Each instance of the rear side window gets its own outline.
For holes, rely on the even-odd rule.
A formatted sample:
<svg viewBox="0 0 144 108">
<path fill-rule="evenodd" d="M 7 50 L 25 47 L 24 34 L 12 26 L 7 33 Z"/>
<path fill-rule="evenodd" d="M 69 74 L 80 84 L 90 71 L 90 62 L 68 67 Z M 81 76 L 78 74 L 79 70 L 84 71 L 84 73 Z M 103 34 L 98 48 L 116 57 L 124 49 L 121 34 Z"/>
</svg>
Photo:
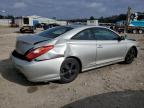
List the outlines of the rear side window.
<svg viewBox="0 0 144 108">
<path fill-rule="evenodd" d="M 94 38 L 91 30 L 89 29 L 85 29 L 87 30 L 84 30 L 77 34 L 73 37 L 71 38 L 74 40 L 94 40 Z"/>
<path fill-rule="evenodd" d="M 93 32 L 96 40 L 117 40 L 118 39 L 118 35 L 115 33 L 105 28 L 93 28 Z"/>
<path fill-rule="evenodd" d="M 45 32 L 38 33 L 40 34 L 37 35 L 49 38 L 53 38 L 52 39 L 57 37 L 73 29 L 74 28 L 69 27 L 61 26 L 53 28 L 43 31 Z"/>
</svg>

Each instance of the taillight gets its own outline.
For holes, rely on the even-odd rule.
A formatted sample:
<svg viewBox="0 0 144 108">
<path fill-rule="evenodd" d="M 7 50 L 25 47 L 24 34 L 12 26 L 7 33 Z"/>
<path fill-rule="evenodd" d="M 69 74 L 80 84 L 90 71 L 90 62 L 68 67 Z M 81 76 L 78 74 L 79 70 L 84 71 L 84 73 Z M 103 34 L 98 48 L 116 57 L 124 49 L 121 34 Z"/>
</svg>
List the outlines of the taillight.
<svg viewBox="0 0 144 108">
<path fill-rule="evenodd" d="M 52 45 L 48 45 L 50 46 L 45 46 L 37 48 L 29 52 L 28 53 L 26 56 L 26 58 L 30 61 L 31 61 L 36 58 L 42 55 L 50 50 L 54 48 L 54 46 Z"/>
</svg>

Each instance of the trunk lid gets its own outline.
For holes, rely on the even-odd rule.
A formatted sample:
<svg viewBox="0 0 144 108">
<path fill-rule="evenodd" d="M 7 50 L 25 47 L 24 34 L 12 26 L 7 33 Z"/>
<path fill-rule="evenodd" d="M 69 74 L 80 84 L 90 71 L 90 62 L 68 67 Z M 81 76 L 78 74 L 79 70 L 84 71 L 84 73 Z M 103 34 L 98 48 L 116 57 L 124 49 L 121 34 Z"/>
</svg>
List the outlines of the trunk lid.
<svg viewBox="0 0 144 108">
<path fill-rule="evenodd" d="M 21 36 L 17 38 L 16 47 L 16 52 L 18 52 L 18 53 L 23 55 L 29 50 L 33 48 L 36 44 L 46 41 L 51 40 L 51 39 L 44 37 L 36 35 L 29 35 L 25 36 Z"/>
</svg>

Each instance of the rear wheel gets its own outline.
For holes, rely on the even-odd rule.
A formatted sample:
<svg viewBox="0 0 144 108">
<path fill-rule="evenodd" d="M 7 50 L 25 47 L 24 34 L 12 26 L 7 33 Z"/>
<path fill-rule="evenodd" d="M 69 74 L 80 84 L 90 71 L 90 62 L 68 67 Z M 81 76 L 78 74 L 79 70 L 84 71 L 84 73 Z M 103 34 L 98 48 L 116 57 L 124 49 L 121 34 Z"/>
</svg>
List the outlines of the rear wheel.
<svg viewBox="0 0 144 108">
<path fill-rule="evenodd" d="M 60 79 L 61 77 L 60 82 L 63 83 L 67 83 L 71 82 L 76 79 L 76 78 L 78 75 L 80 71 L 80 65 L 78 61 L 76 59 L 72 58 L 67 58 L 62 64 L 60 71 Z"/>
<path fill-rule="evenodd" d="M 131 64 L 133 61 L 135 57 L 136 52 L 134 48 L 130 48 L 125 58 L 125 61 L 123 61 L 127 64 Z"/>
<path fill-rule="evenodd" d="M 32 29 L 31 33 L 35 33 L 34 29 L 33 31 Z"/>
<path fill-rule="evenodd" d="M 139 34 L 142 34 L 143 32 L 143 30 L 139 30 Z"/>
</svg>

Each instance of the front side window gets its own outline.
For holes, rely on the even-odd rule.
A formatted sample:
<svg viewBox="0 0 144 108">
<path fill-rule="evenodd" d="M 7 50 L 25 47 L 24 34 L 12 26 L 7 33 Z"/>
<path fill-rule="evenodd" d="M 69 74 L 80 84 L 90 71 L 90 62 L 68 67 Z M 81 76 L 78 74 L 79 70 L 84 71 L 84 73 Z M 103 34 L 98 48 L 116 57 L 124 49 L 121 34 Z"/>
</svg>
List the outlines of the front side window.
<svg viewBox="0 0 144 108">
<path fill-rule="evenodd" d="M 38 33 L 40 34 L 37 35 L 41 36 L 53 39 L 69 31 L 73 29 L 74 28 L 69 27 L 61 26 L 53 28 L 43 31 L 45 32 Z"/>
<path fill-rule="evenodd" d="M 73 37 L 71 38 L 74 40 L 93 40 L 94 38 L 90 29 L 85 29 L 87 30 L 84 30 L 77 34 Z"/>
<path fill-rule="evenodd" d="M 107 29 L 103 28 L 93 28 L 93 32 L 96 40 L 117 40 L 118 39 L 118 35 L 115 33 Z"/>
</svg>

